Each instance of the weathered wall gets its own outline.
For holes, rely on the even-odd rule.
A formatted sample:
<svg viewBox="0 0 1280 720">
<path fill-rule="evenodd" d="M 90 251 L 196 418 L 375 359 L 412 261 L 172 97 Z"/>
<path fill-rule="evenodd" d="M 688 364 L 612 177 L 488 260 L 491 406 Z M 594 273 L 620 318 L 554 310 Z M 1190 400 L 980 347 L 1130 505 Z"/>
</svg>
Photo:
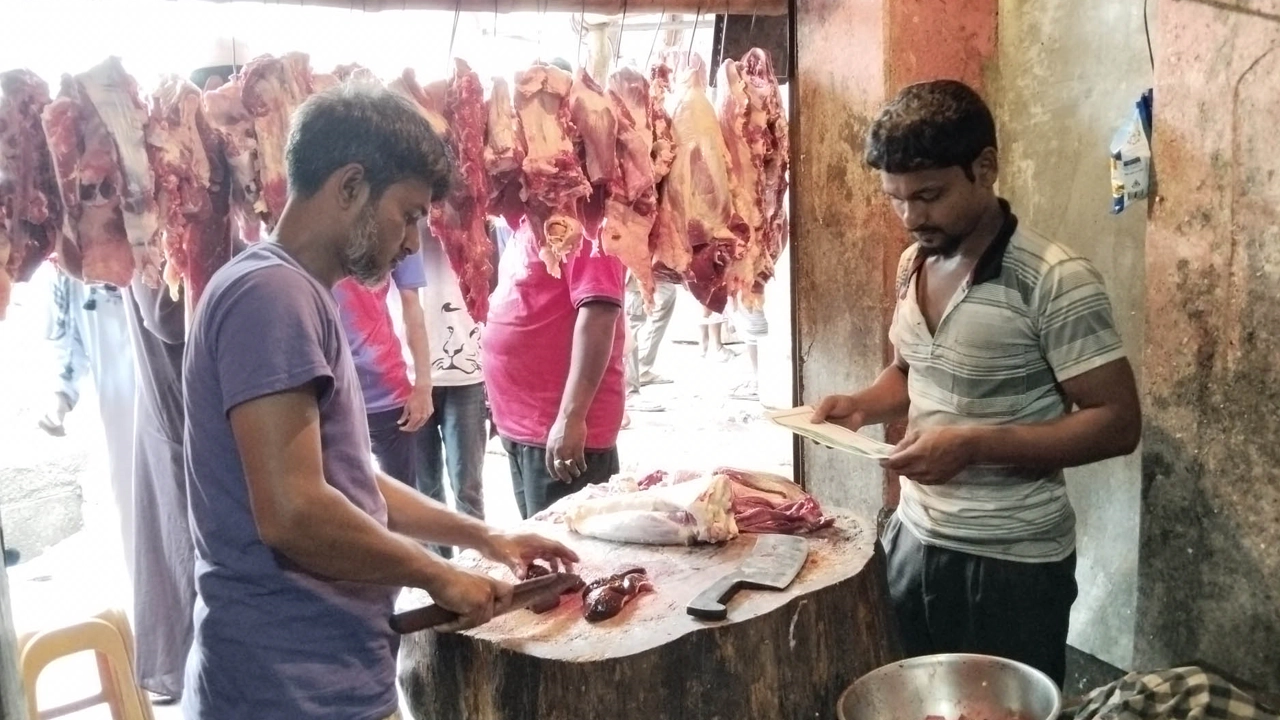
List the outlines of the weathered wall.
<svg viewBox="0 0 1280 720">
<path fill-rule="evenodd" d="M 944 0 L 807 0 L 795 3 L 798 102 L 793 150 L 796 209 L 793 225 L 797 362 L 802 402 L 816 402 L 825 394 L 854 390 L 872 381 L 888 361 L 887 328 L 893 305 L 892 279 L 907 238 L 882 197 L 878 178 L 862 162 L 865 131 L 882 103 L 909 82 L 940 77 L 956 77 L 981 87 L 988 62 L 995 56 L 996 0 L 957 3 Z M 805 478 L 810 490 L 827 502 L 852 508 L 872 518 L 887 503 L 896 503 L 896 487 L 875 464 L 806 443 L 802 457 Z"/>
<path fill-rule="evenodd" d="M 1199 2 L 1160 0 L 1160 55 L 1157 62 L 1155 150 L 1159 197 L 1148 230 L 1146 248 L 1147 306 L 1143 389 L 1147 415 L 1143 461 L 1144 508 L 1139 579 L 1137 662 L 1147 667 L 1203 659 L 1271 690 L 1280 690 L 1280 301 L 1280 94 L 1280 1 Z"/>
<path fill-rule="evenodd" d="M 1142 2 L 1118 3 L 1113 0 L 1004 0 L 1000 3 L 999 66 L 992 93 L 1002 145 L 1000 192 L 1011 201 L 1022 223 L 1085 254 L 1097 264 L 1107 281 L 1119 327 L 1136 370 L 1140 371 L 1143 343 L 1145 202 L 1117 216 L 1110 215 L 1108 147 L 1115 129 L 1132 114 L 1135 100 L 1152 84 L 1152 71 L 1144 36 Z M 1068 486 L 1078 517 L 1078 578 L 1081 594 L 1074 607 L 1071 644 L 1120 667 L 1130 667 L 1133 659 L 1140 506 L 1140 455 L 1134 455 L 1068 471 Z"/>
</svg>

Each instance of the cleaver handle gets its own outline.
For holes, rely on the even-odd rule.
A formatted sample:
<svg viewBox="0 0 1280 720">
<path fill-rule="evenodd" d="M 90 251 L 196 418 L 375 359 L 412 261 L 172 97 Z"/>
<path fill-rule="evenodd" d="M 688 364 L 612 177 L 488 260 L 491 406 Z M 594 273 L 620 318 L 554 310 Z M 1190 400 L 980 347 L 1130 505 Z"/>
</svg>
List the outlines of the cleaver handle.
<svg viewBox="0 0 1280 720">
<path fill-rule="evenodd" d="M 687 606 L 687 614 L 697 618 L 707 620 L 724 620 L 727 616 L 727 608 L 726 604 L 741 588 L 755 586 L 742 571 L 735 571 L 723 576 L 696 596 Z"/>
</svg>

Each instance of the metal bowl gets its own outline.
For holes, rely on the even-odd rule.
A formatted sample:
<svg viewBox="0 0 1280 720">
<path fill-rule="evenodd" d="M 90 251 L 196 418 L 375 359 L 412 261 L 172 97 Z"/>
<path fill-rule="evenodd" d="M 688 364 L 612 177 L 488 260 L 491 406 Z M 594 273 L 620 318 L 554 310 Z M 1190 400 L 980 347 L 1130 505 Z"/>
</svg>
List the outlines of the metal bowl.
<svg viewBox="0 0 1280 720">
<path fill-rule="evenodd" d="M 1061 694 L 1055 683 L 1045 674 L 1022 663 L 990 656 L 971 654 L 941 654 L 915 658 L 882 667 L 858 679 L 841 696 L 837 708 L 838 720 L 925 720 L 930 717 L 957 720 L 962 715 L 968 720 L 1055 720 L 1061 709 Z"/>
</svg>

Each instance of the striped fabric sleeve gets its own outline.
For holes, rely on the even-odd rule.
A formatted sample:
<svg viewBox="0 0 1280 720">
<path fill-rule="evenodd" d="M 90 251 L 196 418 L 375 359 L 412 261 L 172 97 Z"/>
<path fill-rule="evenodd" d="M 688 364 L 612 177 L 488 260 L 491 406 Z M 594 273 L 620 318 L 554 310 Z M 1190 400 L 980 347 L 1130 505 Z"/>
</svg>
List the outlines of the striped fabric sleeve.
<svg viewBox="0 0 1280 720">
<path fill-rule="evenodd" d="M 1122 341 L 1116 329 L 1110 301 L 1102 277 L 1087 259 L 1071 258 L 1059 262 L 1050 267 L 1038 284 L 1035 295 L 1041 350 L 1059 382 L 1072 378 L 1126 356 Z"/>
</svg>

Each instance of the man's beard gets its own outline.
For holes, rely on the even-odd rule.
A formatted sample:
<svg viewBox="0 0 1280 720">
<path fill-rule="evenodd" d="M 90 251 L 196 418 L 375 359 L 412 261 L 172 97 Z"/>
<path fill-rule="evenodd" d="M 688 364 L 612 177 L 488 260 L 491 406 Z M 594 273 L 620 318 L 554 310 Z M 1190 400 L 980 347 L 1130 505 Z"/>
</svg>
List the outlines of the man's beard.
<svg viewBox="0 0 1280 720">
<path fill-rule="evenodd" d="M 361 211 L 351 231 L 343 253 L 343 268 L 346 274 L 364 286 L 376 289 L 386 282 L 390 269 L 381 265 L 378 250 L 378 230 L 376 216 L 371 204 L 367 204 Z"/>
<path fill-rule="evenodd" d="M 913 238 L 917 244 L 919 254 L 924 257 L 938 256 L 949 257 L 955 254 L 969 233 L 961 234 L 952 234 L 939 231 L 932 228 L 927 234 L 931 239 L 941 237 L 941 243 L 926 245 L 921 243 L 918 232 L 912 232 Z"/>
</svg>

